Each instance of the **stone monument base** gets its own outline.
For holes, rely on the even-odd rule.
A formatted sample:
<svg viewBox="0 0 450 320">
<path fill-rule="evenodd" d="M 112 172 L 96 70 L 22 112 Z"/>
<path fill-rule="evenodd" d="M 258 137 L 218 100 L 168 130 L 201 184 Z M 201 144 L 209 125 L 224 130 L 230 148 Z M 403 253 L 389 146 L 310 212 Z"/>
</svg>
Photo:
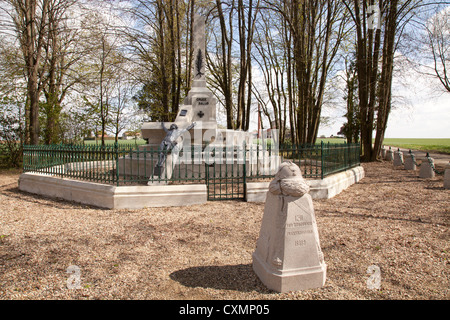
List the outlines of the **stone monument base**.
<svg viewBox="0 0 450 320">
<path fill-rule="evenodd" d="M 264 284 L 267 287 L 272 290 L 283 293 L 291 291 L 304 290 L 322 287 L 325 283 L 326 279 L 326 265 L 322 265 L 315 267 L 286 270 L 280 270 L 269 268 L 267 264 L 260 260 L 260 259 L 257 255 L 253 254 L 253 270 Z"/>
</svg>

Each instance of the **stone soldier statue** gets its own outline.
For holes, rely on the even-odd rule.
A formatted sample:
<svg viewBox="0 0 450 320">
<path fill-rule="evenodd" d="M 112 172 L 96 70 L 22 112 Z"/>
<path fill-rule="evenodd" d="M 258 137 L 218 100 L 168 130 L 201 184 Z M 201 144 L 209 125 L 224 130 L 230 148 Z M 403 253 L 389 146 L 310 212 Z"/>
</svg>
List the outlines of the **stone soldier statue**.
<svg viewBox="0 0 450 320">
<path fill-rule="evenodd" d="M 161 124 L 163 129 L 167 133 L 165 137 L 162 141 L 160 145 L 160 150 L 159 159 L 156 167 L 162 167 L 166 159 L 166 154 L 174 149 L 177 145 L 177 140 L 183 133 L 188 131 L 193 128 L 197 124 L 194 122 L 185 129 L 179 129 L 176 124 L 172 124 L 168 130 L 165 126 L 163 121 Z"/>
</svg>

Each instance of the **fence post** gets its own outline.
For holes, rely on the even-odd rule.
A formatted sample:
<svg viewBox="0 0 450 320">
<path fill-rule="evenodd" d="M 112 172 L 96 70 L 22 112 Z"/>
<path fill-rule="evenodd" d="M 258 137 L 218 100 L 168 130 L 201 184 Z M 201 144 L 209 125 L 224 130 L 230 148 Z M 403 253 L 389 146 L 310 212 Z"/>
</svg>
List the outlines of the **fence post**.
<svg viewBox="0 0 450 320">
<path fill-rule="evenodd" d="M 243 177 L 243 184 L 244 200 L 246 200 L 246 177 L 247 173 L 246 172 L 247 168 L 246 167 L 246 143 L 244 140 L 243 145 L 243 173 L 242 171 Z M 239 194 L 239 189 L 238 192 Z"/>
<path fill-rule="evenodd" d="M 119 156 L 118 147 L 118 143 L 119 142 L 115 141 L 114 146 L 114 153 L 113 153 L 115 157 L 115 169 L 116 177 L 115 175 L 116 181 L 116 185 L 119 186 L 119 176 L 120 178 L 119 171 Z"/>
<path fill-rule="evenodd" d="M 344 168 L 347 169 L 348 169 L 348 167 L 349 161 L 347 152 L 348 146 L 346 140 L 344 143 L 343 157 L 344 155 Z"/>
<path fill-rule="evenodd" d="M 321 178 L 323 181 L 324 175 L 324 143 L 322 139 L 321 144 Z"/>
</svg>

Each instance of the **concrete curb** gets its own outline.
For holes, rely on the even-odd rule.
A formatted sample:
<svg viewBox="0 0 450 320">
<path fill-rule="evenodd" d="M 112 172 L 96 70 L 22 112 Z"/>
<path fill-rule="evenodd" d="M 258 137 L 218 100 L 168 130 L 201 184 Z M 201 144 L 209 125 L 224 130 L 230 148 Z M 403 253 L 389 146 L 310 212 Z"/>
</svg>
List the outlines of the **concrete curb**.
<svg viewBox="0 0 450 320">
<path fill-rule="evenodd" d="M 65 179 L 48 175 L 32 173 L 23 173 L 19 179 L 19 190 L 35 194 L 72 201 L 79 203 L 110 209 L 136 209 L 148 207 L 157 207 L 186 206 L 196 204 L 201 204 L 207 202 L 207 189 L 206 185 L 175 185 L 129 186 L 113 186 L 90 182 Z"/>
<path fill-rule="evenodd" d="M 66 179 L 45 174 L 29 173 L 22 173 L 19 179 L 19 190 L 31 193 L 75 202 L 110 209 L 138 209 L 148 207 L 158 207 L 187 206 L 197 204 L 207 203 L 207 184 L 171 185 L 129 186 L 117 186 L 107 185 L 91 182 Z M 330 199 L 364 177 L 364 168 L 360 166 L 327 177 L 322 180 L 306 180 L 310 187 L 310 194 L 313 199 Z M 268 187 L 270 182 L 249 182 L 246 186 L 246 196 L 247 202 L 265 202 Z"/>
<path fill-rule="evenodd" d="M 362 165 L 354 168 L 332 175 L 321 180 L 306 180 L 310 187 L 310 191 L 309 193 L 313 199 L 328 199 L 333 197 L 352 185 L 364 178 L 365 173 Z M 268 187 L 270 182 L 249 182 L 247 185 L 247 202 L 265 202 Z"/>
</svg>

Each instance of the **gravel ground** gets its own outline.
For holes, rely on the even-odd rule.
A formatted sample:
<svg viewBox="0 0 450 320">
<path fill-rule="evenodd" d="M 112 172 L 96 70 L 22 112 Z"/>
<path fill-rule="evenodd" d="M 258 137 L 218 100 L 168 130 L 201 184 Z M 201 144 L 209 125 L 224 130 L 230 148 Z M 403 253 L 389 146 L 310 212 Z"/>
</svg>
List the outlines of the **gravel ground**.
<svg viewBox="0 0 450 320">
<path fill-rule="evenodd" d="M 450 259 L 450 190 L 444 190 L 442 175 L 432 179 L 419 179 L 417 173 L 392 168 L 389 162 L 365 164 L 366 178 L 330 200 L 314 200 L 321 245 L 328 268 L 326 285 L 322 288 L 281 294 L 269 290 L 261 283 L 252 270 L 252 258 L 265 205 L 233 201 L 212 202 L 181 208 L 150 208 L 143 210 L 105 210 L 64 201 L 51 199 L 20 192 L 17 187 L 18 172 L 9 171 L 0 173 L 0 299 L 263 299 L 432 299 L 445 300 L 450 298 L 449 279 Z M 381 269 L 381 289 L 369 289 L 367 268 L 373 264 Z M 67 273 L 68 266 L 78 266 L 81 283 L 79 289 L 68 289 L 68 283 L 75 275 Z"/>
</svg>

